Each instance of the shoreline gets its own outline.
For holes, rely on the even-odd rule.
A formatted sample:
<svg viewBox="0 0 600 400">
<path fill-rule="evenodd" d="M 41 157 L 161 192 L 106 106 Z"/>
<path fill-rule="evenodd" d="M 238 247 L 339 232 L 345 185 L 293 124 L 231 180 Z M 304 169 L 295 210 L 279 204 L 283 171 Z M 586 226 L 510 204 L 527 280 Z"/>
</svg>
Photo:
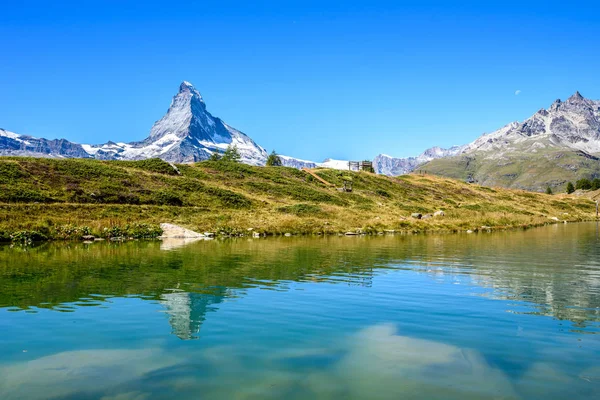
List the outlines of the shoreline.
<svg viewBox="0 0 600 400">
<path fill-rule="evenodd" d="M 536 223 L 521 224 L 498 226 L 483 226 L 466 229 L 458 227 L 428 229 L 422 224 L 411 229 L 385 229 L 381 230 L 365 229 L 317 230 L 309 232 L 304 231 L 272 232 L 250 228 L 243 232 L 230 233 L 220 232 L 203 232 L 204 237 L 174 237 L 164 236 L 160 226 L 146 223 L 129 224 L 124 227 L 114 226 L 106 227 L 95 233 L 86 226 L 60 226 L 48 235 L 40 232 L 24 230 L 12 232 L 8 237 L 5 231 L 0 238 L 0 244 L 22 244 L 27 245 L 54 242 L 52 243 L 63 242 L 67 243 L 78 242 L 91 243 L 104 241 L 113 242 L 123 242 L 141 240 L 161 241 L 166 240 L 182 240 L 195 239 L 199 240 L 216 239 L 222 240 L 242 238 L 249 239 L 257 239 L 291 237 L 352 237 L 356 236 L 363 237 L 422 235 L 445 235 L 489 233 L 526 230 L 554 225 L 581 223 L 598 223 L 599 219 L 554 220 Z M 131 235 L 127 232 L 136 232 Z"/>
</svg>

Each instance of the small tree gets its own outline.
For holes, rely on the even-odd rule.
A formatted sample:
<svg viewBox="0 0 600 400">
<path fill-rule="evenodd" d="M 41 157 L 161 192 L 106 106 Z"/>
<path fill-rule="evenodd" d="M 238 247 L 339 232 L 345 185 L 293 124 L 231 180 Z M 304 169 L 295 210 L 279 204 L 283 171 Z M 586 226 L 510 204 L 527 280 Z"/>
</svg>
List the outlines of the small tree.
<svg viewBox="0 0 600 400">
<path fill-rule="evenodd" d="M 222 157 L 218 151 L 215 151 L 210 155 L 209 160 L 212 161 L 217 161 L 221 160 Z"/>
<path fill-rule="evenodd" d="M 547 186 L 546 191 L 545 193 L 549 195 L 552 195 L 553 193 L 553 192 L 550 186 Z"/>
<path fill-rule="evenodd" d="M 600 178 L 595 178 L 592 182 L 592 186 L 591 188 L 592 190 L 596 190 L 600 189 Z"/>
<path fill-rule="evenodd" d="M 266 163 L 267 166 L 282 166 L 283 164 L 281 159 L 274 149 L 271 154 L 268 157 Z"/>
<path fill-rule="evenodd" d="M 589 190 L 592 188 L 592 184 L 589 179 L 587 179 L 583 178 L 583 179 L 578 180 L 575 185 L 576 189 Z"/>
<path fill-rule="evenodd" d="M 233 145 L 229 144 L 223 155 L 221 158 L 222 161 L 231 162 L 239 162 L 241 158 L 241 156 L 238 149 L 236 145 L 231 146 Z"/>
<path fill-rule="evenodd" d="M 575 189 L 574 185 L 570 182 L 568 182 L 566 190 L 568 194 L 574 193 Z"/>
</svg>

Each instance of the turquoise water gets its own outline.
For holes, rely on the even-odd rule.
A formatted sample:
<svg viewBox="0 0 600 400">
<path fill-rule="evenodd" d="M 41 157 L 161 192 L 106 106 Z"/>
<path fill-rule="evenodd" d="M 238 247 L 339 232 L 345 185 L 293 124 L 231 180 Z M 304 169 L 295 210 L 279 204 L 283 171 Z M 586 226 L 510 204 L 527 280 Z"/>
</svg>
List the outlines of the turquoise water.
<svg viewBox="0 0 600 400">
<path fill-rule="evenodd" d="M 295 238 L 188 242 L 145 242 L 42 245 L 34 248 L 0 247 L 0 399 L 523 399 L 600 399 L 600 239 L 596 223 L 551 226 L 527 231 L 470 235 Z"/>
</svg>

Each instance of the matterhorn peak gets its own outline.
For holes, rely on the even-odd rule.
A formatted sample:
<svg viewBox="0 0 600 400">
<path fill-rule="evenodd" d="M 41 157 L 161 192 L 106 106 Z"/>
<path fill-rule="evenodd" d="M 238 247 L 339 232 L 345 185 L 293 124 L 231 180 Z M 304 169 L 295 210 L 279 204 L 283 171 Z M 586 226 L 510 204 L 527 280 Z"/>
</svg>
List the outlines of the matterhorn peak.
<svg viewBox="0 0 600 400">
<path fill-rule="evenodd" d="M 180 85 L 179 90 L 179 92 L 188 91 L 197 91 L 192 83 L 191 83 L 187 81 L 183 81 Z"/>
<path fill-rule="evenodd" d="M 195 88 L 193 84 L 188 81 L 184 81 L 180 84 L 178 93 L 175 98 L 179 97 L 183 97 L 197 100 L 204 105 L 203 99 L 199 91 Z"/>
</svg>

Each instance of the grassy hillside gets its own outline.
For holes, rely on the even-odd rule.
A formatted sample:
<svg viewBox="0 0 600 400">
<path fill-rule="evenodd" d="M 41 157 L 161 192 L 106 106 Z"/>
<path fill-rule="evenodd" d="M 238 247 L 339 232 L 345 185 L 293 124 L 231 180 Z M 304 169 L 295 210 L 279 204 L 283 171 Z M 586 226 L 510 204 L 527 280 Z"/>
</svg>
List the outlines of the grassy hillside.
<svg viewBox="0 0 600 400">
<path fill-rule="evenodd" d="M 318 181 L 304 172 L 286 167 L 254 167 L 241 164 L 220 162 L 204 162 L 191 165 L 177 165 L 178 171 L 162 160 L 129 161 L 125 162 L 76 159 L 41 159 L 0 157 L 0 240 L 55 239 L 79 238 L 86 234 L 107 237 L 153 237 L 159 234 L 158 223 L 165 222 L 179 224 L 195 230 L 238 235 L 252 231 L 268 234 L 338 233 L 361 230 L 370 234 L 387 230 L 406 231 L 454 231 L 477 230 L 484 226 L 499 228 L 540 225 L 551 221 L 551 217 L 573 221 L 592 219 L 595 207 L 589 199 L 488 188 L 439 177 L 412 175 L 395 178 L 366 173 L 324 169 L 316 171 L 319 176 L 340 188 L 347 179 L 353 180 L 353 193 L 341 192 Z M 431 213 L 443 209 L 445 216 L 421 220 L 411 219 L 411 213 Z"/>
<path fill-rule="evenodd" d="M 443 159 L 434 160 L 419 168 L 429 173 L 464 180 L 471 177 L 479 184 L 492 187 L 496 186 L 532 190 L 542 192 L 549 186 L 556 192 L 564 192 L 568 182 L 573 182 L 583 178 L 591 179 L 600 176 L 600 159 L 580 152 L 570 151 L 557 151 L 541 150 L 536 153 L 526 152 L 516 152 L 501 160 L 495 160 L 485 154 L 464 155 Z"/>
</svg>

